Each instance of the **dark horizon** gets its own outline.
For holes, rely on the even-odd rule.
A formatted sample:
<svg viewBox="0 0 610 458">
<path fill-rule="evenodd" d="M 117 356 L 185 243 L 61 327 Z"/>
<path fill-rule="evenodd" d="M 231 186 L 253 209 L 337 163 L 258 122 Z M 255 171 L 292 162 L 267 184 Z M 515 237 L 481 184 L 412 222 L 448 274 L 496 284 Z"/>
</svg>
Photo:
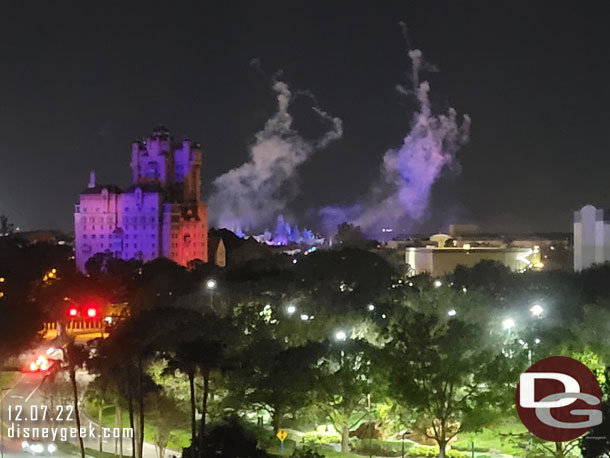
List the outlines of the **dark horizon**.
<svg viewBox="0 0 610 458">
<path fill-rule="evenodd" d="M 213 2 L 170 5 L 137 2 L 62 6 L 46 4 L 5 6 L 0 23 L 2 57 L 0 120 L 0 211 L 23 230 L 46 229 L 73 230 L 73 207 L 80 191 L 86 187 L 90 170 L 95 170 L 99 182 L 128 186 L 130 182 L 129 158 L 131 141 L 148 135 L 156 125 L 166 125 L 178 140 L 185 136 L 202 144 L 204 199 L 208 198 L 212 179 L 245 162 L 252 138 L 274 111 L 274 94 L 249 61 L 258 57 L 268 75 L 281 68 L 291 88 L 312 91 L 324 109 L 343 120 L 344 137 L 313 156 L 301 169 L 298 180 L 301 191 L 290 210 L 311 222 L 311 210 L 327 205 L 348 204 L 363 196 L 376 179 L 383 153 L 400 145 L 410 126 L 410 106 L 394 91 L 397 84 L 404 83 L 408 64 L 398 22 L 407 21 L 411 43 L 440 71 L 425 74 L 431 85 L 433 107 L 438 113 L 450 106 L 473 119 L 469 142 L 456 153 L 460 171 L 445 172 L 434 187 L 428 214 L 416 232 L 443 230 L 451 223 L 475 223 L 487 231 L 512 232 L 571 231 L 572 212 L 589 203 L 602 207 L 610 207 L 610 193 L 599 188 L 610 165 L 607 107 L 610 97 L 606 81 L 610 80 L 610 31 L 604 26 L 610 16 L 610 5 L 600 2 L 514 2 L 503 4 L 474 1 L 462 5 L 451 2 L 386 2 L 381 6 L 363 2 L 294 2 L 288 10 L 285 4 L 270 1 L 256 4 Z M 315 129 L 297 106 L 297 127 L 306 133 Z"/>
</svg>

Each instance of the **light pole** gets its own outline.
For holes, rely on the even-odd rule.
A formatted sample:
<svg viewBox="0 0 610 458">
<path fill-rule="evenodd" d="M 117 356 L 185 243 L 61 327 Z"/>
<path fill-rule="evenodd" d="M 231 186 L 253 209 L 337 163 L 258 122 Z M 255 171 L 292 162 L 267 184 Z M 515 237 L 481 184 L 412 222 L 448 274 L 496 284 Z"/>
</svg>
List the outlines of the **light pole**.
<svg viewBox="0 0 610 458">
<path fill-rule="evenodd" d="M 507 330 L 508 334 L 509 339 L 510 338 L 512 331 L 512 330 L 515 326 L 515 324 L 514 320 L 510 318 L 507 318 L 503 320 L 502 324 L 504 329 Z"/>
<path fill-rule="evenodd" d="M 340 330 L 335 333 L 335 340 L 338 342 L 345 342 L 347 338 L 347 334 L 342 330 Z M 344 353 L 343 347 L 341 347 L 340 360 L 340 364 L 341 368 L 343 367 Z"/>
<path fill-rule="evenodd" d="M 217 284 L 215 280 L 211 279 L 206 282 L 206 286 L 210 293 L 210 307 L 213 308 L 213 297 L 214 289 L 216 288 Z"/>
<path fill-rule="evenodd" d="M 405 456 L 405 450 L 404 443 L 405 437 L 408 433 L 409 435 L 409 431 L 405 431 L 402 435 L 401 440 L 401 458 L 404 458 Z"/>
<path fill-rule="evenodd" d="M 372 458 L 372 444 L 373 426 L 371 420 L 371 397 L 370 392 L 368 395 L 367 393 L 368 413 L 368 421 L 369 443 L 369 458 Z"/>
</svg>

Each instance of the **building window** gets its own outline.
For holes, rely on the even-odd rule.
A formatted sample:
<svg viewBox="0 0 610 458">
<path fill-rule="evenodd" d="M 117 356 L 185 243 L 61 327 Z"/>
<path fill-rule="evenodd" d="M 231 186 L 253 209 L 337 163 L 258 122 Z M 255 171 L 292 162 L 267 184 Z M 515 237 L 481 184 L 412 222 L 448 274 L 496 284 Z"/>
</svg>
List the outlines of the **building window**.
<svg viewBox="0 0 610 458">
<path fill-rule="evenodd" d="M 94 239 L 96 238 L 96 235 L 94 234 L 92 234 L 91 238 Z"/>
<path fill-rule="evenodd" d="M 87 239 L 88 235 L 87 237 L 87 234 L 83 234 L 83 238 L 86 239 Z"/>
<path fill-rule="evenodd" d="M 156 162 L 149 162 L 146 171 L 146 177 L 155 179 L 158 178 L 158 163 Z"/>
<path fill-rule="evenodd" d="M 101 239 L 104 239 L 105 237 L 104 233 L 103 235 L 102 233 L 100 236 Z M 102 228 L 103 230 L 103 227 Z"/>
</svg>

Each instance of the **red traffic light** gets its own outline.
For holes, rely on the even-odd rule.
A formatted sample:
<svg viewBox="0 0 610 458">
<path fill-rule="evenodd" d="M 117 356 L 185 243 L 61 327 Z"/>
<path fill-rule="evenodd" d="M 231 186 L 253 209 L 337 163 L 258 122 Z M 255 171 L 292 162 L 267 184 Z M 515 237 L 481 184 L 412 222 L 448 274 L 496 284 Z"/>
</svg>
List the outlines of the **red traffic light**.
<svg viewBox="0 0 610 458">
<path fill-rule="evenodd" d="M 73 318 L 78 316 L 79 314 L 79 309 L 76 307 L 70 307 L 68 310 L 68 315 Z"/>
<path fill-rule="evenodd" d="M 98 311 L 96 307 L 90 306 L 89 308 L 88 306 L 86 313 L 88 318 L 96 318 L 98 314 Z"/>
</svg>

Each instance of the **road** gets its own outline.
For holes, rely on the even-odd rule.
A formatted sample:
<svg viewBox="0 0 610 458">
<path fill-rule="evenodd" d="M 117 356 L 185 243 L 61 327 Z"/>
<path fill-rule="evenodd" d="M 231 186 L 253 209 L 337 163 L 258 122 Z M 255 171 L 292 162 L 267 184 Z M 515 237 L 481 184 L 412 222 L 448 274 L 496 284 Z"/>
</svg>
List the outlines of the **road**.
<svg viewBox="0 0 610 458">
<path fill-rule="evenodd" d="M 1 414 L 4 425 L 4 458 L 32 456 L 22 451 L 21 443 L 23 439 L 23 428 L 54 428 L 67 428 L 76 427 L 75 421 L 67 421 L 67 412 L 63 413 L 64 421 L 50 421 L 50 419 L 58 416 L 59 411 L 52 412 L 50 407 L 47 411 L 48 420 L 42 421 L 43 407 L 46 403 L 40 388 L 43 381 L 43 375 L 39 373 L 23 373 L 9 390 L 4 391 Z M 99 451 L 99 438 L 100 427 L 81 413 L 81 427 L 92 428 L 95 432 L 96 438 L 88 438 L 84 440 L 85 447 Z M 143 458 L 158 458 L 158 454 L 153 444 L 144 443 Z M 114 454 L 115 448 L 115 442 L 113 438 L 103 439 L 103 451 Z M 123 456 L 131 456 L 131 439 L 126 437 L 123 441 Z M 77 455 L 58 451 L 53 456 L 60 458 L 68 457 L 73 458 Z M 180 455 L 173 451 L 166 451 L 165 457 L 169 458 L 173 455 Z M 67 439 L 71 444 L 78 445 L 78 439 Z M 21 412 L 20 421 L 16 421 L 19 409 Z M 61 442 L 58 431 L 58 439 L 54 441 L 57 445 Z M 38 421 L 32 420 L 38 412 Z M 80 378 L 88 377 L 84 374 L 80 373 Z M 13 438 L 9 437 L 9 433 L 13 433 Z"/>
</svg>

